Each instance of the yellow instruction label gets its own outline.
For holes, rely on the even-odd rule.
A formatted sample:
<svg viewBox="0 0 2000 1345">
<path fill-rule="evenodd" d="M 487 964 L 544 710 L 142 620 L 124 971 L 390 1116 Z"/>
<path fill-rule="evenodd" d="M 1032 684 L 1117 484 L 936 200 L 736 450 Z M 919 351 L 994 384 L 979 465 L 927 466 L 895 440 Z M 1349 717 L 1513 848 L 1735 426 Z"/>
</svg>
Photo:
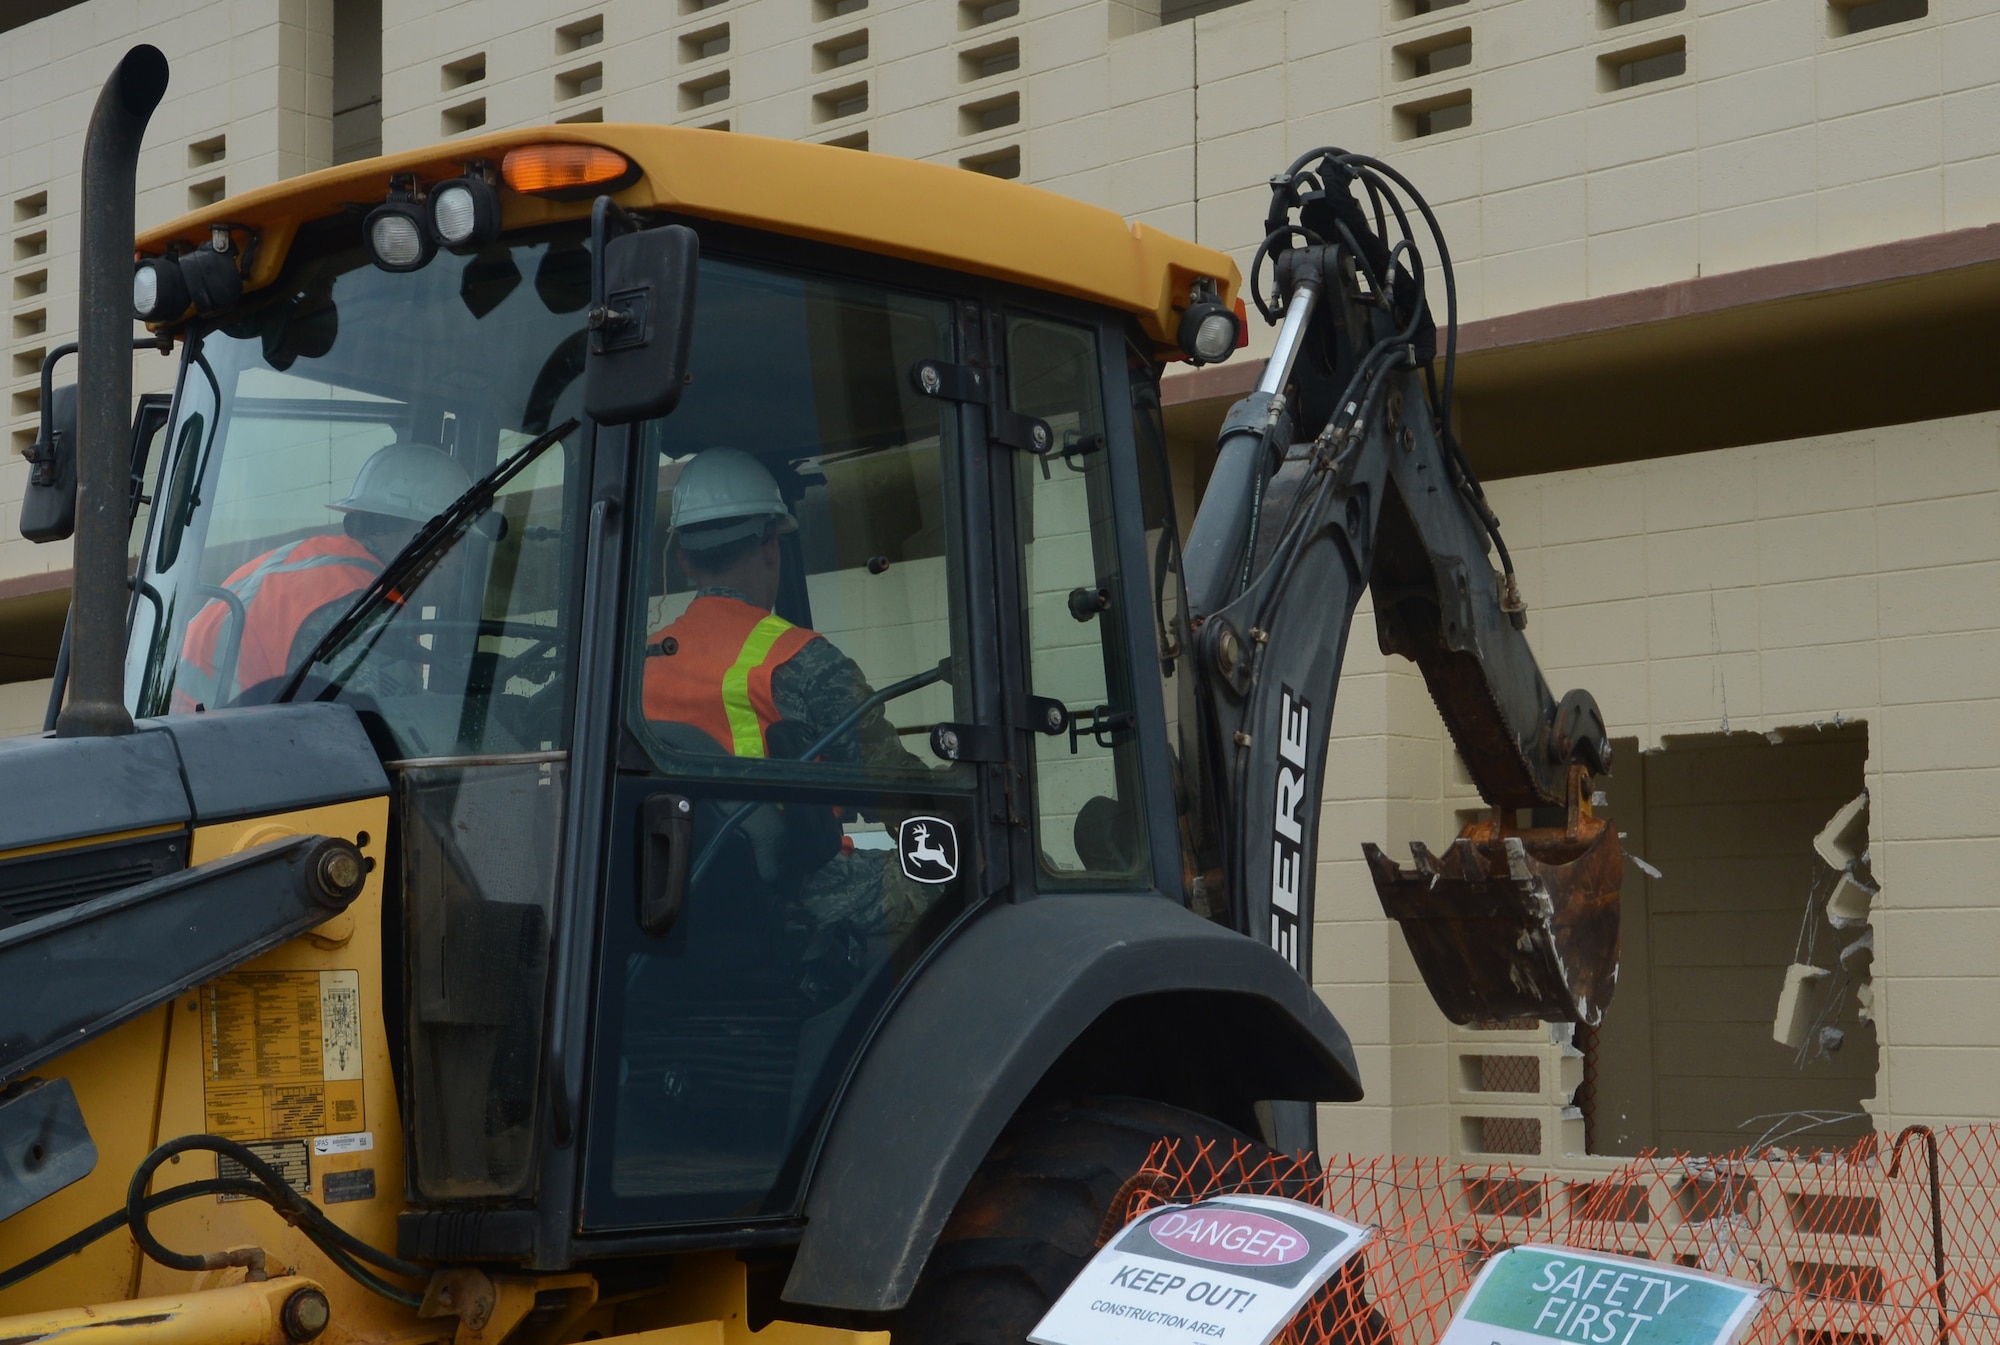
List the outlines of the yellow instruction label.
<svg viewBox="0 0 2000 1345">
<path fill-rule="evenodd" d="M 361 1131 L 363 1125 L 359 974 L 353 970 L 233 973 L 221 977 L 202 989 L 206 1125 L 209 1132 L 240 1141 L 276 1140 Z"/>
</svg>

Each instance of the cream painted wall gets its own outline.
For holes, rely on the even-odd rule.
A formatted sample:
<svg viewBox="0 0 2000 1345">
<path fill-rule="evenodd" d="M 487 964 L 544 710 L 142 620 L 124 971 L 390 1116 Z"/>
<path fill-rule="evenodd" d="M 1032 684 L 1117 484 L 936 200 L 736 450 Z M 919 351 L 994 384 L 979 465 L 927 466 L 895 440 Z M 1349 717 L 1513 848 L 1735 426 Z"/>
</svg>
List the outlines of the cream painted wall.
<svg viewBox="0 0 2000 1345">
<path fill-rule="evenodd" d="M 36 545 L 20 539 L 17 515 L 28 472 L 20 457 L 36 436 L 39 370 L 45 350 L 75 339 L 80 155 L 85 127 L 102 83 L 122 53 L 140 41 L 160 46 L 172 63 L 169 90 L 149 127 L 140 161 L 136 215 L 141 229 L 174 218 L 214 191 L 240 192 L 323 166 L 331 158 L 331 0 L 92 0 L 0 35 L 0 228 L 7 231 L 4 327 L 0 327 L 6 402 L 0 413 L 0 579 L 69 568 L 68 543 Z M 135 356 L 135 393 L 171 390 L 175 362 L 154 355 Z M 64 362 L 58 379 L 73 381 L 73 364 Z"/>
<path fill-rule="evenodd" d="M 1167 27 L 1150 26 L 1148 0 L 1020 0 L 1017 6 L 922 0 L 617 0 L 383 0 L 383 144 L 392 150 L 433 143 L 463 129 L 602 118 L 729 126 L 735 132 L 865 143 L 873 151 L 963 164 L 1018 156 L 1021 178 L 1232 251 L 1245 264 L 1261 231 L 1266 179 L 1302 151 L 1327 142 L 1387 156 L 1436 203 L 1458 266 L 1463 318 L 1478 317 L 1999 220 L 2000 9 L 1987 0 L 1935 0 L 1923 20 L 1835 38 L 1830 0 L 1692 0 L 1678 13 L 1615 27 L 1610 0 L 1469 0 L 1418 14 L 1410 0 L 1254 0 Z M 142 163 L 141 224 L 172 218 L 208 183 L 239 192 L 331 161 L 333 0 L 90 0 L 7 33 L 0 48 L 0 226 L 7 229 L 6 452 L 0 454 L 0 578 L 67 566 L 65 547 L 27 547 L 12 533 L 23 468 L 13 458 L 32 440 L 37 354 L 74 331 L 75 160 L 92 97 L 115 56 L 135 39 L 159 43 L 176 71 Z M 1601 87 L 1621 52 L 1677 42 L 1686 52 L 1686 73 L 1624 90 Z M 1409 140 L 1407 108 L 1462 94 L 1472 98 L 1469 126 Z M 1465 31 L 1469 63 L 1418 76 L 1407 53 Z M 164 361 L 141 360 L 142 389 L 167 379 Z M 190 147 L 226 140 L 217 163 Z"/>
<path fill-rule="evenodd" d="M 1691 0 L 1682 11 L 1620 28 L 1602 0 L 1472 0 L 1417 16 L 1404 0 L 1256 0 L 1185 23 L 1149 27 L 1144 0 L 1022 0 L 1017 16 L 945 0 L 611 0 L 571 7 L 543 0 L 383 0 L 385 147 L 431 144 L 478 113 L 489 128 L 579 117 L 653 120 L 831 141 L 866 133 L 870 150 L 960 163 L 1018 151 L 1022 178 L 1234 251 L 1244 262 L 1260 228 L 1264 180 L 1298 152 L 1329 141 L 1385 155 L 1436 202 L 1459 266 L 1463 317 L 1478 317 L 2000 220 L 2000 7 L 1989 0 L 1933 0 L 1927 18 L 1853 37 L 1830 37 L 1827 0 Z M 1771 731 L 1837 715 L 1868 720 L 1879 846 L 1880 1122 L 1999 1115 L 2000 983 L 1979 960 L 2000 926 L 1985 879 L 2000 854 L 1990 819 L 2000 798 L 2000 423 L 1978 417 L 1499 483 L 1492 488 L 1536 609 L 1530 632 L 1555 684 L 1596 690 L 1618 732 L 1656 746 L 1666 734 L 1708 732 L 1729 725 Z M 13 533 L 37 352 L 74 330 L 75 158 L 94 89 L 132 40 L 157 41 L 176 68 L 142 164 L 141 224 L 185 210 L 190 190 L 219 176 L 236 192 L 328 161 L 331 0 L 93 0 L 0 38 L 0 228 L 6 229 L 6 449 L 0 453 L 0 578 L 67 566 L 66 548 L 26 546 Z M 1464 1043 L 1435 1013 L 1359 862 L 1360 841 L 1444 840 L 1466 795 L 1419 678 L 1375 654 L 1364 608 L 1334 726 L 1316 944 L 1321 991 L 1354 1035 L 1370 1098 L 1323 1117 L 1331 1147 L 1450 1151 L 1464 1102 L 1450 1064 Z M 1541 1060 L 1550 1154 L 1579 1142 L 1562 1117 L 1575 1063 L 1560 1043 L 1530 1032 L 1504 1042 Z M 1685 74 L 1624 90 L 1602 88 L 1605 57 L 1678 39 L 1688 55 Z M 1402 140 L 1400 109 L 1466 91 L 1470 126 Z M 1470 63 L 1409 79 L 1401 52 L 1467 28 Z M 7 687 L 0 727 L 38 723 L 39 692 Z M 227 136 L 221 163 L 191 163 L 189 146 Z M 165 363 L 148 358 L 138 386 L 162 386 Z"/>
<path fill-rule="evenodd" d="M 1682 734 L 1813 734 L 1815 724 L 1865 722 L 1873 872 L 1882 889 L 1874 904 L 1876 1020 L 1882 1051 L 1870 1110 L 1881 1130 L 2000 1116 L 2000 972 L 1987 955 L 2000 931 L 1991 875 L 2000 856 L 2000 418 L 1991 414 L 1491 483 L 1488 488 L 1532 605 L 1528 633 L 1552 688 L 1588 687 L 1599 699 L 1613 734 L 1655 751 Z M 1357 631 L 1333 725 L 1322 833 L 1316 957 L 1321 993 L 1354 1035 L 1371 1095 L 1363 1105 L 1322 1110 L 1324 1142 L 1333 1149 L 1465 1152 L 1451 1121 L 1471 1104 L 1452 1100 L 1451 1053 L 1499 1040 L 1545 1059 L 1548 1088 L 1531 1103 L 1546 1122 L 1545 1158 L 1581 1150 L 1581 1127 L 1560 1124 L 1575 1081 L 1555 1088 L 1564 1049 L 1537 1034 L 1466 1034 L 1450 1027 L 1429 1001 L 1398 933 L 1383 917 L 1359 854 L 1368 839 L 1397 854 L 1414 838 L 1437 846 L 1456 832 L 1455 810 L 1477 806 L 1412 665 L 1379 655 L 1365 627 Z"/>
</svg>

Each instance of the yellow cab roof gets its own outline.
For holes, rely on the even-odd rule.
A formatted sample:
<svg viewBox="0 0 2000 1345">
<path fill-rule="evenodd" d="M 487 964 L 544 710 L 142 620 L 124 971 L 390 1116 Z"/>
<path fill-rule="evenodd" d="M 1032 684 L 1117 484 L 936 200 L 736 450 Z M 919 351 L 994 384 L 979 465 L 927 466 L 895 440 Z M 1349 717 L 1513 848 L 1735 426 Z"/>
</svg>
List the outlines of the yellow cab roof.
<svg viewBox="0 0 2000 1345">
<path fill-rule="evenodd" d="M 618 150 L 639 168 L 638 180 L 613 195 L 628 210 L 665 210 L 847 247 L 1103 303 L 1132 314 L 1155 343 L 1171 346 L 1194 279 L 1214 279 L 1225 304 L 1235 299 L 1241 275 L 1229 256 L 1058 194 L 959 168 L 839 148 L 725 132 L 635 124 L 610 123 L 538 127 L 499 132 L 330 168 L 231 197 L 140 236 L 139 251 L 155 254 L 173 240 L 204 241 L 212 224 L 226 222 L 256 230 L 259 240 L 245 286 L 254 289 L 274 280 L 299 226 L 356 204 L 373 205 L 386 199 L 391 174 L 408 174 L 427 184 L 460 175 L 469 160 L 499 161 L 511 148 L 532 143 L 587 143 Z M 522 196 L 502 188 L 503 226 L 515 228 L 588 215 L 590 203 Z"/>
</svg>

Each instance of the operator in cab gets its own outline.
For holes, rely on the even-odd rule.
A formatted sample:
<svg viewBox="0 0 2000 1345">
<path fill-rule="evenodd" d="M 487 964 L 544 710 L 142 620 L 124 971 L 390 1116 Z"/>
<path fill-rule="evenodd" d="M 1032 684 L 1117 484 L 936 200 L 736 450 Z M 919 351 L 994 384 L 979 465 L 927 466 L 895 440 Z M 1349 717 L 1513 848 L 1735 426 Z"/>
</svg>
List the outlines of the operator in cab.
<svg viewBox="0 0 2000 1345">
<path fill-rule="evenodd" d="M 234 608 L 221 599 L 212 600 L 188 623 L 173 697 L 177 712 L 216 707 L 294 672 L 351 604 L 429 520 L 456 500 L 472 484 L 467 470 L 440 447 L 399 442 L 378 450 L 363 464 L 348 494 L 328 507 L 343 514 L 341 531 L 305 537 L 273 548 L 236 569 L 221 585 L 242 605 L 241 630 L 235 630 Z M 233 669 L 227 686 L 218 685 L 233 647 Z"/>
<path fill-rule="evenodd" d="M 756 458 L 736 448 L 710 447 L 684 467 L 673 491 L 669 536 L 677 558 L 696 590 L 684 614 L 649 638 L 642 700 L 647 720 L 691 724 L 736 757 L 793 757 L 825 735 L 872 693 L 858 666 L 824 637 L 775 614 L 783 566 L 780 538 L 798 529 L 774 477 Z M 922 770 L 922 763 L 902 747 L 893 726 L 879 706 L 821 751 L 818 759 Z M 781 723 L 789 726 L 774 743 L 772 730 Z"/>
<path fill-rule="evenodd" d="M 873 694 L 858 665 L 823 636 L 775 614 L 784 563 L 780 539 L 798 527 L 772 474 L 750 454 L 730 447 L 712 447 L 693 457 L 675 483 L 669 522 L 670 547 L 696 589 L 686 611 L 648 639 L 643 682 L 643 715 L 684 749 L 722 751 L 740 758 L 798 759 Z M 801 989 L 814 1000 L 843 994 L 862 960 L 856 939 L 900 935 L 922 914 L 936 894 L 909 881 L 883 852 L 857 853 L 843 841 L 841 823 L 854 815 L 798 806 L 757 809 L 737 826 L 762 882 L 785 894 L 787 922 L 800 932 Z M 815 760 L 921 773 L 928 768 L 905 749 L 879 705 L 814 753 Z"/>
</svg>

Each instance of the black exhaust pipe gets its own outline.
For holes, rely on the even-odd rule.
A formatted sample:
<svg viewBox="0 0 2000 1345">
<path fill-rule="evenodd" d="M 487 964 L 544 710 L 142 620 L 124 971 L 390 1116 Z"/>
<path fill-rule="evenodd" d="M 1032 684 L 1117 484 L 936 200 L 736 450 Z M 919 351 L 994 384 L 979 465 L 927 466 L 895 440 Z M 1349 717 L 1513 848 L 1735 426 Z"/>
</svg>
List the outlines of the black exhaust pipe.
<svg viewBox="0 0 2000 1345">
<path fill-rule="evenodd" d="M 137 162 L 144 130 L 168 87 L 168 61 L 157 47 L 139 44 L 125 55 L 102 88 L 89 123 L 83 152 L 78 317 L 77 513 L 74 540 L 70 697 L 56 723 L 58 737 L 106 736 L 133 732 L 133 721 L 123 701 L 126 623 L 129 604 L 126 565 L 132 371 L 132 296 Z"/>
</svg>

